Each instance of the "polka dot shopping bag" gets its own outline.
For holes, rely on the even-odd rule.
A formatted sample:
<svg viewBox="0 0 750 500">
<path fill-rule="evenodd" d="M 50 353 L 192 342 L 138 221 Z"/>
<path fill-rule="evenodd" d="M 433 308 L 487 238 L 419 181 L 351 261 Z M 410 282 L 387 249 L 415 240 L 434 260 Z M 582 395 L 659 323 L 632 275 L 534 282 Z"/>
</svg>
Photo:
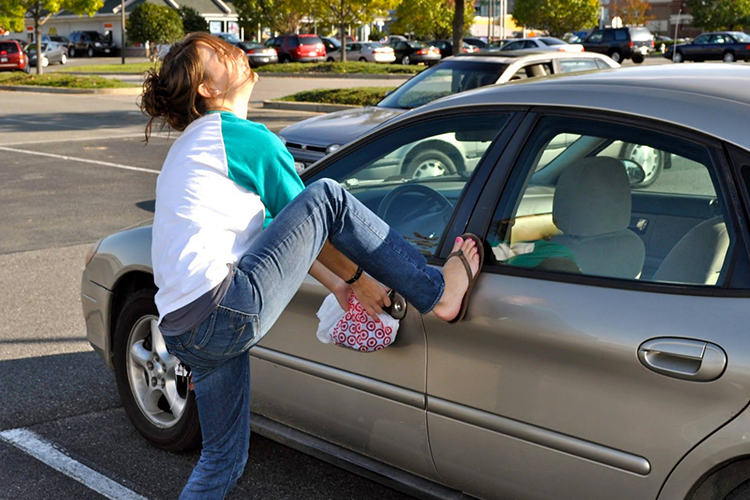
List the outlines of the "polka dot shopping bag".
<svg viewBox="0 0 750 500">
<path fill-rule="evenodd" d="M 333 294 L 329 294 L 324 301 L 317 313 L 320 322 L 317 332 L 317 336 L 320 341 L 327 344 L 332 343 L 339 346 L 363 352 L 373 352 L 383 349 L 395 341 L 399 326 L 399 321 L 384 313 L 379 315 L 380 323 L 376 322 L 369 316 L 356 298 L 354 294 L 350 294 L 348 311 L 344 311 L 341 307 Z"/>
</svg>

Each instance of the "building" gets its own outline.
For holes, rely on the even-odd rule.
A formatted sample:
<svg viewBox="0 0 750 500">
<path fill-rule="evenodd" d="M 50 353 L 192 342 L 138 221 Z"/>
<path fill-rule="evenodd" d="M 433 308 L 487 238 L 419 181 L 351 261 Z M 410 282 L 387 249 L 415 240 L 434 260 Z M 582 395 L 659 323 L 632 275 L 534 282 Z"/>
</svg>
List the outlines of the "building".
<svg viewBox="0 0 750 500">
<path fill-rule="evenodd" d="M 691 26 L 692 19 L 685 1 L 680 0 L 648 0 L 651 7 L 647 13 L 654 18 L 645 23 L 646 27 L 654 34 L 665 35 L 675 38 L 675 28 L 677 28 L 677 37 L 694 37 L 700 34 L 703 30 Z M 602 8 L 602 26 L 609 26 L 618 9 L 618 4 L 624 4 L 624 0 L 601 0 Z"/>
</svg>

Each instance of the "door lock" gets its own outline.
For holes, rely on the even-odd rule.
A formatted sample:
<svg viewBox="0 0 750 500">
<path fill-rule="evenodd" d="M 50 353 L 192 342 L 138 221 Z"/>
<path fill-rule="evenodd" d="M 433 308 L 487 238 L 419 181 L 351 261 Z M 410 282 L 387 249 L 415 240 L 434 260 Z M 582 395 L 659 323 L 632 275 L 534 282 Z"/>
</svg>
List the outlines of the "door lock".
<svg viewBox="0 0 750 500">
<path fill-rule="evenodd" d="M 723 374 L 727 363 L 727 356 L 725 352 L 720 346 L 706 341 L 679 338 L 661 337 L 644 342 L 638 349 L 638 357 L 641 363 L 652 371 L 675 378 L 700 382 L 706 382 L 715 380 Z"/>
</svg>

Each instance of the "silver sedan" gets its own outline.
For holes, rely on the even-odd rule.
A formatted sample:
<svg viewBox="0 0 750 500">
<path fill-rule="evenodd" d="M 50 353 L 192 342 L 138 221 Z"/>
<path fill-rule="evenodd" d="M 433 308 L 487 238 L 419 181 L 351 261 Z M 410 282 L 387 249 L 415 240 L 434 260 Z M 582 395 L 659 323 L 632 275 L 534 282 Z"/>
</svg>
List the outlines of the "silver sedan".
<svg viewBox="0 0 750 500">
<path fill-rule="evenodd" d="M 44 42 L 41 47 L 43 55 L 42 62 L 42 67 L 47 67 L 49 64 L 58 63 L 63 65 L 67 63 L 67 50 L 64 45 L 54 42 Z M 36 52 L 36 43 L 28 44 L 26 49 L 29 59 L 30 66 L 36 66 L 38 59 Z"/>
<path fill-rule="evenodd" d="M 405 113 L 324 159 L 302 176 L 306 183 L 325 177 L 336 179 L 418 248 L 433 266 L 443 266 L 456 236 L 468 230 L 483 237 L 487 258 L 464 321 L 452 326 L 395 298 L 394 316 L 401 320 L 397 339 L 390 347 L 369 355 L 318 342 L 315 313 L 328 291 L 309 277 L 266 338 L 251 351 L 254 430 L 424 498 L 668 500 L 745 500 L 750 494 L 750 344 L 747 340 L 750 319 L 749 190 L 750 138 L 747 133 L 750 67 L 708 64 L 627 68 L 543 79 L 519 85 L 490 86 L 437 101 Z M 174 451 L 199 445 L 199 423 L 188 370 L 166 350 L 158 327 L 150 256 L 151 226 L 144 226 L 108 236 L 93 246 L 83 271 L 81 297 L 89 342 L 113 370 L 125 410 L 136 428 L 155 445 Z M 445 152 L 458 168 L 443 175 L 414 179 L 391 175 L 399 151 L 419 142 L 426 151 L 445 135 L 465 145 L 461 152 Z M 643 187 L 643 152 L 670 159 L 658 181 Z"/>
<path fill-rule="evenodd" d="M 396 59 L 393 49 L 377 42 L 356 42 L 347 44 L 346 49 L 346 58 L 350 61 L 388 63 L 394 63 Z M 334 62 L 340 60 L 340 49 L 327 53 L 327 62 Z"/>
</svg>

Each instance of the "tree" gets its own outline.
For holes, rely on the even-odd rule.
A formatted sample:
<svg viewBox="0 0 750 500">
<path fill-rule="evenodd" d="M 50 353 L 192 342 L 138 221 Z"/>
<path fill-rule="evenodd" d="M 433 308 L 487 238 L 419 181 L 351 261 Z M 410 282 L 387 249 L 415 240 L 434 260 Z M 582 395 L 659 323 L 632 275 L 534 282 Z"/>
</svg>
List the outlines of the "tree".
<svg viewBox="0 0 750 500">
<path fill-rule="evenodd" d="M 34 25 L 34 31 L 36 43 L 37 63 L 37 74 L 43 74 L 41 43 L 41 35 L 42 26 L 55 14 L 63 10 L 70 11 L 80 16 L 87 14 L 92 17 L 103 5 L 103 0 L 0 0 L 0 25 L 16 31 L 23 31 L 24 18 L 32 18 Z"/>
<path fill-rule="evenodd" d="M 130 40 L 148 45 L 147 55 L 152 61 L 156 60 L 157 54 L 156 45 L 175 42 L 184 36 L 182 19 L 176 10 L 171 8 L 148 3 L 144 3 L 134 8 L 127 21 L 127 32 Z"/>
<path fill-rule="evenodd" d="M 449 0 L 403 0 L 396 9 L 395 14 L 396 20 L 391 27 L 391 33 L 412 33 L 418 38 L 443 39 L 452 38 L 456 2 Z M 465 1 L 462 35 L 468 30 L 473 22 L 474 12 L 473 1 Z"/>
<path fill-rule="evenodd" d="M 453 23 L 452 49 L 453 55 L 460 54 L 463 44 L 463 40 L 465 13 L 465 0 L 455 0 Z M 473 1 L 469 0 L 468 4 L 473 8 Z"/>
<path fill-rule="evenodd" d="M 597 26 L 599 21 L 600 7 L 599 0 L 516 0 L 512 15 L 516 24 L 548 31 L 551 36 L 561 36 L 567 32 Z"/>
<path fill-rule="evenodd" d="M 332 23 L 338 27 L 338 33 L 341 43 L 340 59 L 343 63 L 346 59 L 346 26 L 365 24 L 372 21 L 377 15 L 382 14 L 395 7 L 397 0 L 314 0 L 313 6 L 313 10 L 321 16 L 325 20 Z"/>
<path fill-rule="evenodd" d="M 750 0 L 689 0 L 688 5 L 693 18 L 692 25 L 709 31 L 724 30 L 737 30 L 750 25 Z"/>
<path fill-rule="evenodd" d="M 621 17 L 624 24 L 633 26 L 644 25 L 649 20 L 654 19 L 655 16 L 646 14 L 651 9 L 651 5 L 648 0 L 624 0 L 624 3 L 615 3 L 613 10 L 614 15 Z"/>
<path fill-rule="evenodd" d="M 209 24 L 201 14 L 195 9 L 191 7 L 183 5 L 177 10 L 182 19 L 183 29 L 185 33 L 198 32 L 209 32 Z"/>
<path fill-rule="evenodd" d="M 237 10 L 240 24 L 246 29 L 251 28 L 253 33 L 258 24 L 264 24 L 270 27 L 273 32 L 284 33 L 295 33 L 303 18 L 311 12 L 313 0 L 237 0 L 232 3 Z"/>
</svg>

